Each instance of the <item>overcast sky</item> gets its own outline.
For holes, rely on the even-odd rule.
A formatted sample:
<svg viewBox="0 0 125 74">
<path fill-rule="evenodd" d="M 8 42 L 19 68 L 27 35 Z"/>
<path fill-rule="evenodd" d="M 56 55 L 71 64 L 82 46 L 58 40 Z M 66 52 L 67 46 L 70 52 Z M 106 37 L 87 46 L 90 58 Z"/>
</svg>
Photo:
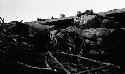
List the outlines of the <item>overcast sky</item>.
<svg viewBox="0 0 125 74">
<path fill-rule="evenodd" d="M 57 18 L 59 17 L 59 15 L 63 13 L 64 14 L 67 16 L 71 16 L 76 15 L 77 11 L 81 11 L 83 12 L 88 9 L 93 9 L 94 12 L 100 12 L 107 11 L 111 9 L 118 9 L 125 8 L 125 0 L 0 0 L 0 17 L 1 17 L 5 18 L 5 22 L 8 22 L 16 20 L 18 21 L 22 20 L 27 21 L 34 21 L 38 18 L 51 18 L 53 16 Z"/>
</svg>

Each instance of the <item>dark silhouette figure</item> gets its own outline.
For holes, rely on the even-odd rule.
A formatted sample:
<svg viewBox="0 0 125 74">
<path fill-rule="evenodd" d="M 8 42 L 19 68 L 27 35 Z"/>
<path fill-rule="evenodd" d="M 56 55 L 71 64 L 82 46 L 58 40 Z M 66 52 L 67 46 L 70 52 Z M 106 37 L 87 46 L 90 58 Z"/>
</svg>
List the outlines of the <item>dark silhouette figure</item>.
<svg viewBox="0 0 125 74">
<path fill-rule="evenodd" d="M 111 60 L 112 63 L 117 65 L 121 67 L 121 69 L 125 71 L 125 59 L 124 61 L 125 57 L 124 59 L 125 53 L 124 49 L 125 51 L 125 30 L 121 28 L 118 28 L 114 31 L 113 32 L 110 36 L 109 38 L 110 40 L 109 39 L 110 43 L 109 41 L 110 44 L 109 44 L 111 48 L 110 54 L 112 59 Z"/>
</svg>

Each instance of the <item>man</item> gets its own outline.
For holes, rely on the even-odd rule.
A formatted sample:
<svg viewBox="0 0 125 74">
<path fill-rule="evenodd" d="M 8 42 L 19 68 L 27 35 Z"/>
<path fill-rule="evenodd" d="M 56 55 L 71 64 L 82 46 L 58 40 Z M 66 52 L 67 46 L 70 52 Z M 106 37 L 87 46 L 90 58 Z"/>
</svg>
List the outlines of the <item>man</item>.
<svg viewBox="0 0 125 74">
<path fill-rule="evenodd" d="M 49 26 L 47 25 L 42 25 L 38 23 L 33 22 L 29 22 L 31 23 L 28 23 L 29 27 L 29 34 L 32 34 L 32 38 L 31 36 L 28 37 L 32 40 L 31 41 L 34 45 L 36 52 L 40 52 L 38 51 L 42 52 L 46 52 L 48 49 L 48 45 L 50 41 L 50 39 L 49 34 L 50 36 Z"/>
<path fill-rule="evenodd" d="M 121 28 L 119 23 L 115 23 L 115 25 L 118 25 L 112 33 L 111 36 L 110 40 L 111 39 L 114 43 L 111 43 L 114 45 L 111 45 L 111 52 L 112 62 L 115 64 L 120 66 L 123 71 L 125 71 L 125 60 L 124 59 L 125 53 L 124 48 L 125 50 L 125 29 Z"/>
</svg>

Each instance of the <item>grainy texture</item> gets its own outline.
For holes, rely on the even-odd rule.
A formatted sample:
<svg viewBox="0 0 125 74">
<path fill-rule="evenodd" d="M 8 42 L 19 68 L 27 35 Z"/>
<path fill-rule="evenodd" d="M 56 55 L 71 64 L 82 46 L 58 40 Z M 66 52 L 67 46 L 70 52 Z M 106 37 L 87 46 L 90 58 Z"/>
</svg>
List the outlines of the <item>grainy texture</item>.
<svg viewBox="0 0 125 74">
<path fill-rule="evenodd" d="M 0 64 L 3 72 L 6 73 L 6 71 L 16 73 L 16 72 L 21 73 L 55 73 L 60 74 L 58 73 L 67 74 L 122 74 L 125 69 L 124 58 L 121 58 L 125 56 L 124 52 L 125 46 L 124 47 L 125 41 L 125 28 L 124 24 L 125 24 L 124 20 L 125 12 L 122 8 L 118 10 L 112 10 L 107 12 L 101 13 L 94 13 L 93 10 L 87 10 L 83 13 L 79 12 L 80 13 L 75 16 L 70 17 L 66 17 L 47 19 L 37 19 L 37 21 L 27 22 L 24 23 L 16 21 L 13 21 L 9 23 L 4 23 L 4 19 L 0 18 L 1 22 L 0 23 Z"/>
</svg>

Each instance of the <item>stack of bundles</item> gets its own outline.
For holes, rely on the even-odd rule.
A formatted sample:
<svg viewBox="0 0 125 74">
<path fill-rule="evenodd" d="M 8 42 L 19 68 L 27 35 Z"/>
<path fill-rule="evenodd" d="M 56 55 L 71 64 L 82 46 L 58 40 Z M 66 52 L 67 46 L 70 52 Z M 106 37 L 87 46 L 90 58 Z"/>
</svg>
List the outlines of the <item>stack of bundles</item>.
<svg viewBox="0 0 125 74">
<path fill-rule="evenodd" d="M 86 43 L 90 44 L 88 45 L 93 45 L 98 44 L 99 46 L 102 42 L 103 44 L 102 39 L 105 38 L 111 34 L 114 30 L 114 29 L 100 28 L 94 28 L 86 29 L 82 30 L 82 29 L 75 26 L 70 26 L 66 28 L 65 32 L 73 33 L 78 34 L 80 39 L 83 40 L 84 39 Z M 61 37 L 65 35 L 61 33 L 60 34 Z"/>
</svg>

